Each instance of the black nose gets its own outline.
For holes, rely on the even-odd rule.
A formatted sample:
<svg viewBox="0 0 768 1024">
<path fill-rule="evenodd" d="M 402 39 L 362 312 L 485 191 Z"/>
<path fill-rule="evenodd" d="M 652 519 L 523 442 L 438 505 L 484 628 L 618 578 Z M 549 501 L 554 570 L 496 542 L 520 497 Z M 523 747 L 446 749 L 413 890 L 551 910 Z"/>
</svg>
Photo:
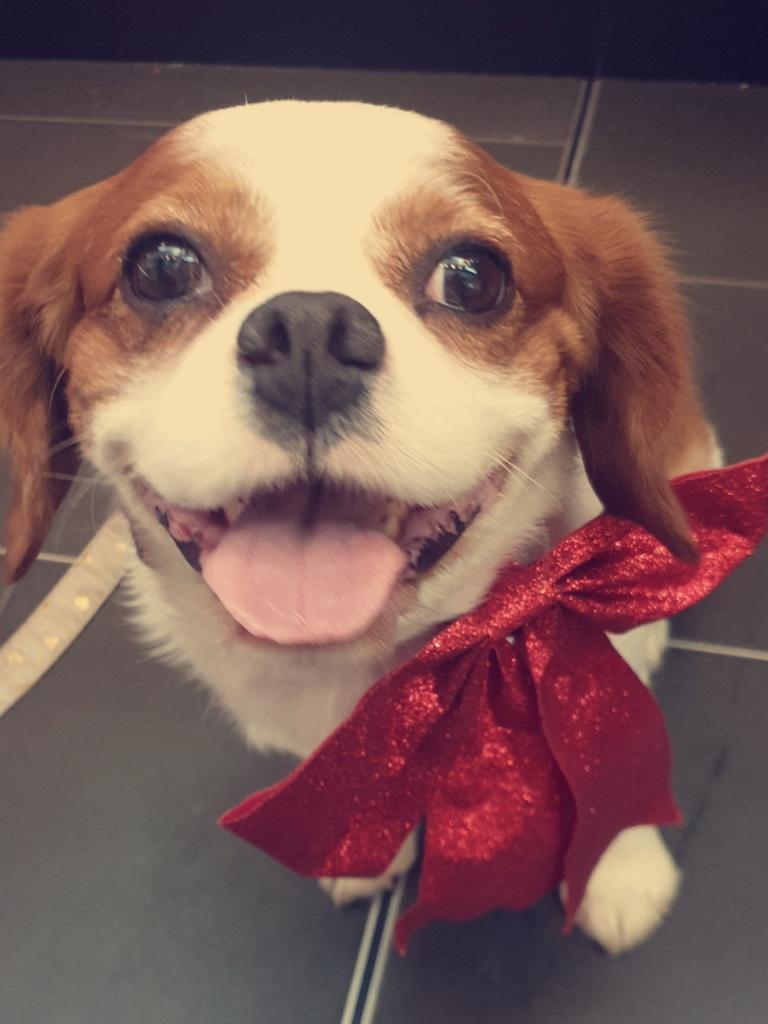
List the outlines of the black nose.
<svg viewBox="0 0 768 1024">
<path fill-rule="evenodd" d="M 247 374 L 254 395 L 310 431 L 320 426 L 331 413 L 347 411 L 360 399 L 384 359 L 384 339 L 378 322 L 360 303 L 338 292 L 283 292 L 251 312 L 241 326 L 237 340 L 239 364 Z"/>
</svg>

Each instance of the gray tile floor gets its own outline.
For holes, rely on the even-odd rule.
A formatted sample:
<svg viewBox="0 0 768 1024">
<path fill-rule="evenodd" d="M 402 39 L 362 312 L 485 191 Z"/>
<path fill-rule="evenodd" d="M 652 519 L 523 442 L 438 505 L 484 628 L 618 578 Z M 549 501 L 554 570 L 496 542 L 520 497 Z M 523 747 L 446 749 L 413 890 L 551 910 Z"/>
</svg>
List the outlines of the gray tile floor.
<svg viewBox="0 0 768 1024">
<path fill-rule="evenodd" d="M 676 620 L 677 643 L 717 648 L 672 651 L 657 687 L 675 745 L 677 789 L 689 823 L 669 837 L 686 870 L 686 886 L 673 916 L 654 940 L 627 957 L 609 961 L 578 935 L 563 940 L 553 899 L 519 915 L 495 914 L 473 924 L 436 926 L 415 938 L 407 959 L 399 960 L 371 928 L 384 922 L 371 912 L 360 998 L 347 996 L 366 922 L 366 911 L 334 912 L 313 884 L 296 878 L 214 827 L 217 814 L 250 789 L 279 778 L 287 763 L 250 754 L 224 722 L 207 712 L 198 691 L 135 647 L 116 595 L 34 691 L 0 720 L 0 1020 L 5 1024 L 287 1024 L 341 1021 L 373 1024 L 534 1022 L 758 1024 L 768 1015 L 768 889 L 765 882 L 768 707 L 768 559 L 765 550 L 706 603 Z M 768 232 L 761 221 L 768 181 L 768 90 L 747 87 L 432 74 L 0 61 L 0 210 L 56 197 L 118 169 L 166 126 L 206 108 L 279 96 L 358 98 L 412 107 L 452 120 L 516 169 L 622 194 L 650 212 L 677 252 L 698 340 L 701 384 L 730 461 L 768 448 L 765 382 L 768 377 Z M 87 484 L 75 489 L 38 566 L 14 592 L 0 619 L 0 640 L 22 621 L 107 514 L 108 502 Z M 7 478 L 0 473 L 0 511 L 7 498 Z"/>
</svg>

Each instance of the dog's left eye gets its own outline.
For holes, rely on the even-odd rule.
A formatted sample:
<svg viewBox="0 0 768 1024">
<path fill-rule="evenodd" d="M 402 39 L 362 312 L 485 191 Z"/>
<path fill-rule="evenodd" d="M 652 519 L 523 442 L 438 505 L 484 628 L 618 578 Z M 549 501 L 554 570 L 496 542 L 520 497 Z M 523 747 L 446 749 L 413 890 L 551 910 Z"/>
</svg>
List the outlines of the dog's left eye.
<svg viewBox="0 0 768 1024">
<path fill-rule="evenodd" d="M 130 249 L 124 262 L 124 274 L 134 294 L 140 298 L 152 302 L 165 302 L 179 299 L 198 291 L 204 279 L 205 271 L 201 258 L 191 245 L 182 239 L 170 236 L 155 236 L 141 239 Z"/>
<path fill-rule="evenodd" d="M 425 291 L 428 297 L 439 304 L 455 310 L 470 313 L 484 313 L 496 308 L 501 304 L 506 292 L 508 276 L 503 260 L 495 251 L 479 245 L 467 244 L 457 247 L 444 254 L 436 265 L 427 283 Z"/>
</svg>

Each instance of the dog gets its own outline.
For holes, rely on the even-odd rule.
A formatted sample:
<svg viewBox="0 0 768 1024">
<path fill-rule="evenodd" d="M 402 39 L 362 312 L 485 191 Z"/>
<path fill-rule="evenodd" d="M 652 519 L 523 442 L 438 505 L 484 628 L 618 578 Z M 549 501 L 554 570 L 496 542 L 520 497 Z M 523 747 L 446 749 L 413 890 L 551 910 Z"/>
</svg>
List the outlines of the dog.
<svg viewBox="0 0 768 1024">
<path fill-rule="evenodd" d="M 87 457 L 113 488 L 136 542 L 129 582 L 142 630 L 159 653 L 203 680 L 252 746 L 306 756 L 344 719 L 375 680 L 416 652 L 440 627 L 478 605 L 506 561 L 529 562 L 604 508 L 644 525 L 679 557 L 694 556 L 687 523 L 667 481 L 677 474 L 716 466 L 721 456 L 694 387 L 687 322 L 662 245 L 623 201 L 511 173 L 449 125 L 410 112 L 358 103 L 279 101 L 218 110 L 173 129 L 121 173 L 45 207 L 26 207 L 10 217 L 0 238 L 0 425 L 11 454 L 14 489 L 6 530 L 6 573 L 17 580 L 35 558 L 80 457 Z M 578 919 L 583 930 L 611 953 L 628 949 L 653 932 L 675 897 L 680 876 L 656 829 L 640 826 L 618 835 L 593 872 Z M 614 640 L 645 682 L 662 657 L 667 627 L 655 623 Z M 417 846 L 411 836 L 384 877 L 323 880 L 337 904 L 374 893 L 411 865 Z"/>
</svg>

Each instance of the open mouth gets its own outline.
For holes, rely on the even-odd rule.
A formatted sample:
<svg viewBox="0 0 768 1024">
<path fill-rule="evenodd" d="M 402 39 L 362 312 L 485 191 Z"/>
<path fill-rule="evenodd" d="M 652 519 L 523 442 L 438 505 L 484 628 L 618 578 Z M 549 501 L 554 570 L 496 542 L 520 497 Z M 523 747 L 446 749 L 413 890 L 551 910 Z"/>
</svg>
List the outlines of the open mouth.
<svg viewBox="0 0 768 1024">
<path fill-rule="evenodd" d="M 278 490 L 244 495 L 217 509 L 196 510 L 170 505 L 142 480 L 134 482 L 141 499 L 166 529 L 189 564 L 198 571 L 232 617 L 252 636 L 285 645 L 321 645 L 350 641 L 366 632 L 386 609 L 398 584 L 426 575 L 451 550 L 468 527 L 499 493 L 501 478 L 497 471 L 462 498 L 438 507 L 410 506 L 401 501 L 363 493 L 319 480 L 293 484 Z"/>
</svg>

